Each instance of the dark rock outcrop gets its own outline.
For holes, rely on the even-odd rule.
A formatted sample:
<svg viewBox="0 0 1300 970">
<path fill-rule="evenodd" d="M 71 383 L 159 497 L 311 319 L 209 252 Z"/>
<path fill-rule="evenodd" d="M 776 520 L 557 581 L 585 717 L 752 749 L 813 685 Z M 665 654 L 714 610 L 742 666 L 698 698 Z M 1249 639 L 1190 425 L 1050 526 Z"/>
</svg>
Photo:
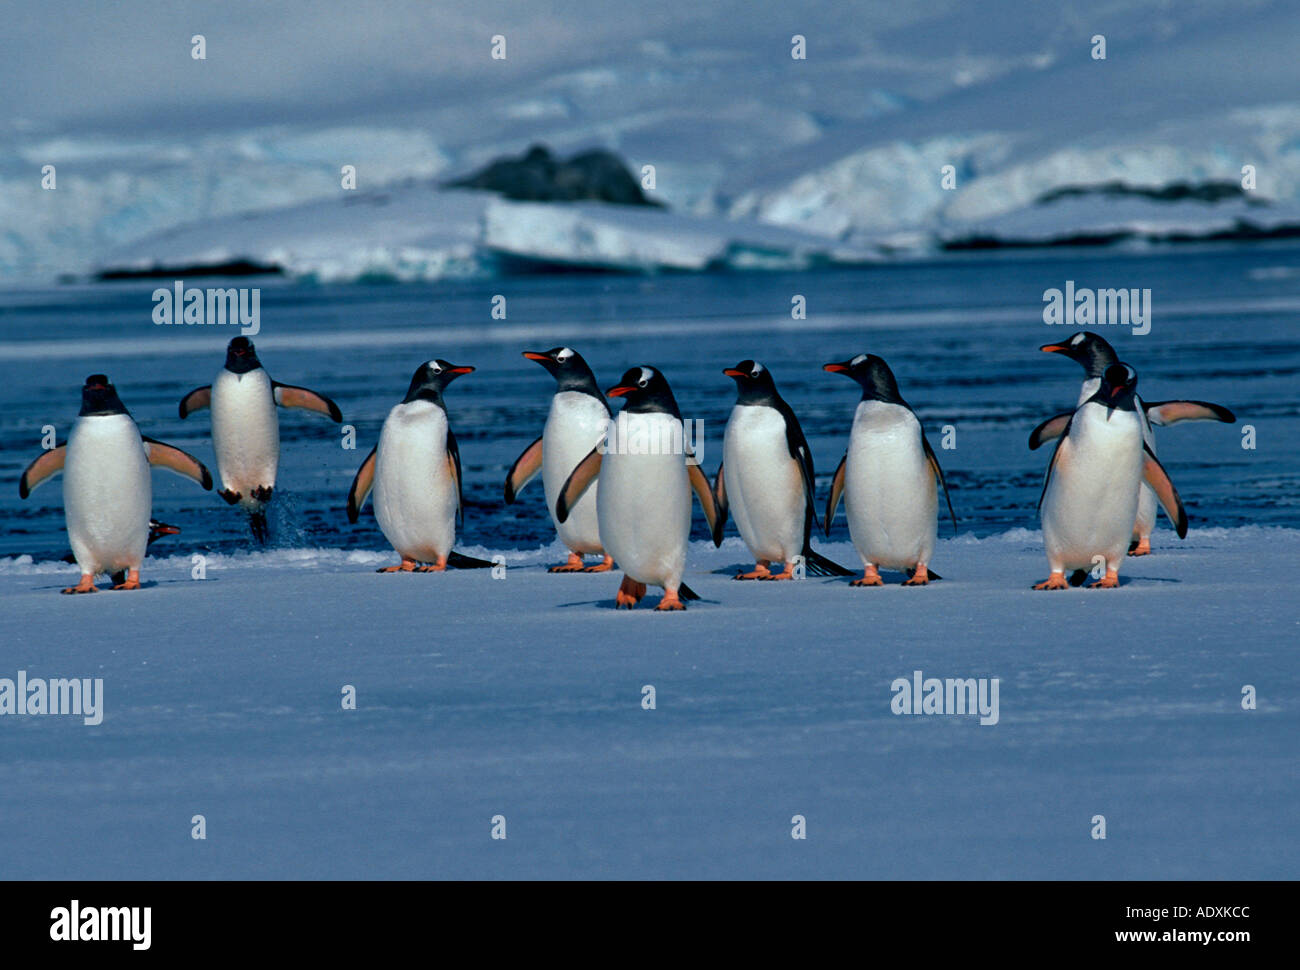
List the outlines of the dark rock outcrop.
<svg viewBox="0 0 1300 970">
<path fill-rule="evenodd" d="M 443 184 L 450 188 L 471 188 L 497 192 L 512 200 L 548 202 L 593 200 L 614 204 L 662 207 L 662 203 L 645 197 L 639 182 L 615 154 L 599 149 L 582 152 L 561 160 L 543 145 L 534 145 L 522 156 L 498 159 L 473 174 Z"/>
</svg>

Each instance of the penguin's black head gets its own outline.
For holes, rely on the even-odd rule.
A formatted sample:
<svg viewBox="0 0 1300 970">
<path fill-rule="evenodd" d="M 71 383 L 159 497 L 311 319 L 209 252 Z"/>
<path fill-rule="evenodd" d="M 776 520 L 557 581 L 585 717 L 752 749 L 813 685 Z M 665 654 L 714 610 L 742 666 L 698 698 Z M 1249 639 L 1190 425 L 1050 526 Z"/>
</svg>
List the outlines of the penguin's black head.
<svg viewBox="0 0 1300 970">
<path fill-rule="evenodd" d="M 1100 377 L 1107 368 L 1119 362 L 1118 356 L 1113 348 L 1105 339 L 1090 332 L 1078 332 L 1064 342 L 1042 345 L 1040 352 L 1061 353 L 1080 364 L 1091 378 Z"/>
<path fill-rule="evenodd" d="M 616 385 L 605 391 L 611 397 L 622 397 L 626 399 L 625 412 L 631 413 L 644 412 L 661 412 L 680 418 L 680 412 L 668 382 L 657 369 L 649 366 L 641 366 L 628 369 Z"/>
<path fill-rule="evenodd" d="M 448 384 L 459 376 L 473 372 L 475 368 L 471 366 L 455 365 L 441 359 L 434 359 L 422 364 L 413 375 L 408 391 L 402 403 L 408 403 L 418 399 L 423 399 L 441 403 L 442 392 Z"/>
<path fill-rule="evenodd" d="M 906 405 L 900 395 L 894 375 L 886 362 L 881 358 L 873 354 L 860 354 L 848 360 L 824 364 L 823 369 L 828 372 L 843 374 L 855 380 L 863 389 L 863 400 L 871 400 Z"/>
<path fill-rule="evenodd" d="M 115 388 L 104 374 L 94 374 L 86 378 L 82 393 L 82 405 L 79 412 L 81 416 L 123 414 L 127 413 L 126 409 L 117 394 Z"/>
<path fill-rule="evenodd" d="M 1135 396 L 1138 380 L 1137 375 L 1132 367 L 1121 361 L 1107 367 L 1101 376 L 1099 388 L 1091 399 L 1103 404 L 1110 410 L 1136 410 Z"/>
<path fill-rule="evenodd" d="M 583 357 L 577 352 L 567 347 L 557 347 L 543 352 L 524 351 L 523 356 L 540 364 L 556 379 L 559 391 L 573 390 L 591 394 L 602 399 L 593 372 Z"/>
<path fill-rule="evenodd" d="M 244 374 L 257 369 L 262 366 L 256 354 L 253 342 L 244 336 L 239 336 L 232 339 L 228 345 L 225 369 L 237 374 Z"/>
<path fill-rule="evenodd" d="M 734 366 L 723 370 L 723 374 L 735 380 L 738 393 L 738 403 L 756 404 L 774 401 L 777 396 L 775 385 L 770 372 L 762 364 L 752 360 L 744 360 Z"/>
</svg>

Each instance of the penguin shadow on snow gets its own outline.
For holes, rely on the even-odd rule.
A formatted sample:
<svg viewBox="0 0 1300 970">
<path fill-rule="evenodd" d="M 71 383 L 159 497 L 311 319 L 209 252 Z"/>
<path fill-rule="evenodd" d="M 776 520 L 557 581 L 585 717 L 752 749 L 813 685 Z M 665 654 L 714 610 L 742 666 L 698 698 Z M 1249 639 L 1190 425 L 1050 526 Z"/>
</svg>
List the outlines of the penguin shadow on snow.
<svg viewBox="0 0 1300 970">
<path fill-rule="evenodd" d="M 597 599 L 574 601 L 558 604 L 556 608 L 595 607 L 604 610 L 637 613 L 687 612 L 674 610 L 662 611 L 655 609 L 663 597 L 662 591 L 658 597 L 647 595 L 643 601 L 634 609 L 624 610 L 619 607 L 614 596 L 603 596 Z M 697 598 L 690 600 L 692 607 L 696 605 L 704 605 L 721 606 L 723 601 L 710 599 L 697 594 Z"/>
</svg>

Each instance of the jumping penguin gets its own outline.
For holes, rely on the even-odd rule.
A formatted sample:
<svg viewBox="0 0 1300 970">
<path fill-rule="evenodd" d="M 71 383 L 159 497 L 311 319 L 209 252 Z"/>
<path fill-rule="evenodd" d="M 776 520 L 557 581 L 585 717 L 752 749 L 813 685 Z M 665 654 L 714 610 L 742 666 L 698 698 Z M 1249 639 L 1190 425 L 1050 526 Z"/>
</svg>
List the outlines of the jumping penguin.
<svg viewBox="0 0 1300 970">
<path fill-rule="evenodd" d="M 714 480 L 714 495 L 722 523 L 731 511 L 739 532 L 756 561 L 754 571 L 737 573 L 736 580 L 787 580 L 795 578 L 795 562 L 802 556 L 807 573 L 816 576 L 848 576 L 854 573 L 815 552 L 809 543 L 815 517 L 815 477 L 812 454 L 794 411 L 777 391 L 771 373 L 760 363 L 747 359 L 722 372 L 736 381 L 737 399 L 725 428 L 723 456 Z M 768 568 L 771 562 L 784 564 L 782 572 L 774 573 Z"/>
<path fill-rule="evenodd" d="M 629 369 L 607 395 L 626 398 L 626 407 L 609 425 L 608 435 L 579 463 L 566 480 L 557 502 L 556 517 L 562 524 L 596 478 L 600 478 L 597 506 L 599 534 L 606 550 L 625 574 L 616 598 L 616 608 L 632 608 L 645 596 L 647 583 L 664 587 L 664 595 L 655 610 L 685 610 L 683 601 L 700 598 L 683 581 L 691 522 L 691 490 L 697 495 L 705 514 L 715 546 L 720 545 L 722 524 L 711 487 L 687 444 L 682 418 L 668 382 L 656 368 L 644 366 Z"/>
<path fill-rule="evenodd" d="M 151 537 L 152 486 L 149 466 L 163 467 L 191 479 L 210 491 L 213 483 L 208 469 L 191 454 L 141 434 L 105 374 L 89 375 L 83 387 L 81 410 L 66 443 L 46 452 L 29 465 L 20 478 L 19 495 L 25 499 L 39 484 L 62 471 L 66 526 L 73 554 L 82 574 L 78 585 L 61 591 L 68 594 L 96 592 L 95 577 L 104 572 L 114 576 L 114 590 L 139 590 L 139 570 Z"/>
<path fill-rule="evenodd" d="M 379 442 L 359 467 L 348 496 L 347 515 L 350 522 L 357 523 L 361 508 L 373 490 L 375 517 L 383 533 L 402 559 L 399 565 L 381 568 L 377 572 L 442 572 L 448 565 L 488 567 L 492 563 L 452 554 L 457 524 L 463 522 L 462 468 L 457 442 L 449 423 L 442 392 L 459 376 L 473 372 L 475 367 L 454 365 L 437 358 L 420 365 L 413 375 L 405 398 L 391 409 L 382 426 Z"/>
<path fill-rule="evenodd" d="M 210 407 L 212 436 L 222 488 L 217 492 L 228 504 L 239 504 L 248 514 L 252 532 L 259 542 L 267 541 L 266 507 L 275 486 L 280 453 L 280 438 L 276 406 L 300 408 L 326 415 L 336 422 L 342 422 L 341 411 L 331 399 L 306 388 L 283 384 L 271 379 L 258 359 L 253 343 L 241 335 L 229 341 L 225 365 L 213 383 L 191 391 L 180 401 L 179 414 L 182 419 L 199 410 Z"/>
<path fill-rule="evenodd" d="M 1147 403 L 1137 399 L 1137 413 L 1142 426 L 1144 443 L 1155 453 L 1156 449 L 1152 425 L 1164 426 L 1187 421 L 1217 421 L 1227 423 L 1235 421 L 1234 412 L 1220 405 L 1198 401 L 1182 400 Z M 1078 401 L 1080 405 L 1094 393 L 1105 370 L 1119 362 L 1118 355 L 1105 339 L 1090 332 L 1079 332 L 1064 342 L 1040 346 L 1042 352 L 1063 354 L 1081 365 L 1086 373 Z M 1138 556 L 1150 554 L 1150 538 L 1155 522 L 1157 501 L 1153 490 L 1144 483 L 1140 487 L 1139 502 L 1128 554 Z M 1031 433 L 1028 446 L 1033 450 L 1061 435 L 1073 415 L 1073 411 L 1057 414 L 1038 425 Z"/>
<path fill-rule="evenodd" d="M 1046 475 L 1038 507 L 1051 574 L 1033 589 L 1055 590 L 1081 584 L 1089 571 L 1103 564 L 1106 574 L 1088 588 L 1115 588 L 1135 520 L 1140 481 L 1150 485 L 1182 539 L 1187 533 L 1187 517 L 1177 492 L 1149 445 L 1143 441 L 1142 424 L 1136 394 L 1137 374 L 1123 362 L 1108 366 L 1099 379 L 1096 388 L 1072 415 L 1059 439 Z M 1064 574 L 1067 569 L 1074 570 L 1068 582 Z"/>
<path fill-rule="evenodd" d="M 942 486 L 955 531 L 956 521 L 940 465 L 914 412 L 901 396 L 893 373 L 881 357 L 862 353 L 849 360 L 825 364 L 823 370 L 848 376 L 862 386 L 862 396 L 855 413 L 848 449 L 834 475 L 823 527 L 828 533 L 842 494 L 852 540 L 864 564 L 864 577 L 853 581 L 853 586 L 882 586 L 879 566 L 907 572 L 906 586 L 918 586 L 942 578 L 927 568 L 937 537 L 937 489 Z"/>
<path fill-rule="evenodd" d="M 558 537 L 570 551 L 567 563 L 549 568 L 550 572 L 603 572 L 613 568 L 613 558 L 605 552 L 600 540 L 597 513 L 598 483 L 594 482 L 571 510 L 568 519 L 562 522 L 556 517 L 556 503 L 565 480 L 571 470 L 585 457 L 608 430 L 611 411 L 596 382 L 593 372 L 581 355 L 568 347 L 558 347 L 544 352 L 525 351 L 523 356 L 540 364 L 556 379 L 557 387 L 542 434 L 524 450 L 509 471 L 504 486 L 505 502 L 512 505 L 521 490 L 541 470 L 547 508 L 555 525 Z M 602 555 L 601 564 L 584 567 L 583 554 Z"/>
</svg>

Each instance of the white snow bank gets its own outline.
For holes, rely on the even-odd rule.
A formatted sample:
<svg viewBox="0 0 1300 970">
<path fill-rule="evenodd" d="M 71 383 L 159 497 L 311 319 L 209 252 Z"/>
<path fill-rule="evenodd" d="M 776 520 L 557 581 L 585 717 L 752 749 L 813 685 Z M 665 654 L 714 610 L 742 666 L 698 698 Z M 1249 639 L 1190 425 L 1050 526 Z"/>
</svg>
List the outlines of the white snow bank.
<svg viewBox="0 0 1300 970">
<path fill-rule="evenodd" d="M 1126 561 L 1119 591 L 1031 592 L 1047 565 L 1034 532 L 940 541 L 933 565 L 946 578 L 924 589 L 851 589 L 845 580 L 737 584 L 728 577 L 747 557 L 733 538 L 720 550 L 694 543 L 686 579 L 705 599 L 674 615 L 612 609 L 618 574 L 547 575 L 542 565 L 562 559 L 557 548 L 528 551 L 498 580 L 485 570 L 378 576 L 384 553 L 295 550 L 211 558 L 206 581 L 193 581 L 188 556 L 147 561 L 142 592 L 60 597 L 66 577 L 12 559 L 0 569 L 1 677 L 102 677 L 104 723 L 86 728 L 79 717 L 3 717 L 1 773 L 7 814 L 25 820 L 22 840 L 0 840 L 0 869 L 10 878 L 170 878 L 1292 878 L 1300 843 L 1294 817 L 1294 744 L 1300 715 L 1291 578 L 1300 567 L 1300 533 L 1291 529 L 1194 529 L 1185 543 L 1159 531 L 1153 557 Z M 999 723 L 981 726 L 977 717 L 893 715 L 891 684 L 920 670 L 925 677 L 998 679 Z M 1110 841 L 1088 838 L 1093 815 L 1106 815 Z M 194 814 L 206 816 L 208 840 L 188 838 Z M 508 820 L 508 841 L 489 838 L 492 816 Z M 852 564 L 849 544 L 836 540 L 822 551 Z M 806 817 L 808 840 L 790 840 L 793 815 Z M 1243 685 L 1257 690 L 1257 710 L 1242 709 Z M 356 710 L 341 706 L 346 686 L 355 689 Z"/>
</svg>

